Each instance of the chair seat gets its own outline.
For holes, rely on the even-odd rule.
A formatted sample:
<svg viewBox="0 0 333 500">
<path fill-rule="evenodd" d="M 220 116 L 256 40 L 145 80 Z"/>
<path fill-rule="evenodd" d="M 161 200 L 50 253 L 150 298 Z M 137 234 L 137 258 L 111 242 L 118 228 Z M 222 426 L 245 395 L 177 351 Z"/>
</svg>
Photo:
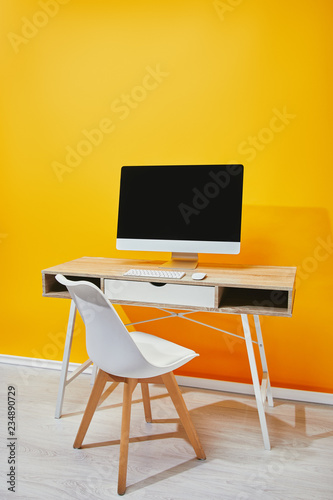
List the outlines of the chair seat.
<svg viewBox="0 0 333 500">
<path fill-rule="evenodd" d="M 169 369 L 167 371 L 172 371 L 199 355 L 194 351 L 164 339 L 142 332 L 135 331 L 129 334 L 146 360 L 152 365 L 156 367 Z"/>
</svg>

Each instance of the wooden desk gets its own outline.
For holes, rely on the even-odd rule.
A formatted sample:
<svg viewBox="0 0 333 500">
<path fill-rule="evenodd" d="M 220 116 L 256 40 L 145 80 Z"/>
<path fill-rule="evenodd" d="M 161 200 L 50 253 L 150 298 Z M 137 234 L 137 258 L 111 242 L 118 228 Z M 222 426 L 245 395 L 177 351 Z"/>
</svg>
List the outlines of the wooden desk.
<svg viewBox="0 0 333 500">
<path fill-rule="evenodd" d="M 196 321 L 191 315 L 199 311 L 241 315 L 244 337 L 239 337 L 245 340 L 265 449 L 270 449 L 270 444 L 265 415 L 264 405 L 267 399 L 269 405 L 273 407 L 273 401 L 259 318 L 260 315 L 292 317 L 295 288 L 296 268 L 290 267 L 232 265 L 221 265 L 200 264 L 196 271 L 208 274 L 203 281 L 194 281 L 191 277 L 193 271 L 186 271 L 186 275 L 179 280 L 122 276 L 130 268 L 157 269 L 161 262 L 157 261 L 131 260 L 85 257 L 42 270 L 43 285 L 43 297 L 71 298 L 66 289 L 56 281 L 55 276 L 58 272 L 71 279 L 83 279 L 93 282 L 105 293 L 112 303 L 117 304 L 154 307 L 162 310 L 164 314 L 163 319 L 176 316 L 231 335 L 239 336 L 221 329 Z M 72 380 L 92 363 L 88 360 L 67 379 L 68 368 L 76 311 L 75 305 L 72 301 L 70 310 L 56 411 L 56 418 L 60 418 L 65 388 Z M 263 375 L 260 385 L 253 346 L 254 342 L 258 344 Z M 257 343 L 252 338 L 248 317 L 253 314 L 257 339 Z"/>
</svg>

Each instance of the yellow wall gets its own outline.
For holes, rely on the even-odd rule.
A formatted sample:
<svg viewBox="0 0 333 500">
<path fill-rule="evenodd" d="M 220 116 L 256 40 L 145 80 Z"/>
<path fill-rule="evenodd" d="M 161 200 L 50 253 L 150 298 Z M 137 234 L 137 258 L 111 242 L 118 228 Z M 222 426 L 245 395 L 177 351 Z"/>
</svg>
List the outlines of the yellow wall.
<svg viewBox="0 0 333 500">
<path fill-rule="evenodd" d="M 333 393 L 332 363 L 333 339 L 331 324 L 333 251 L 331 223 L 332 211 L 332 32 L 331 27 L 332 1 L 293 0 L 158 1 L 19 0 L 2 3 L 0 16 L 1 30 L 1 207 L 0 234 L 1 281 L 1 354 L 61 360 L 69 302 L 41 297 L 41 269 L 85 255 L 115 257 L 140 255 L 115 251 L 115 235 L 120 167 L 125 164 L 159 164 L 240 162 L 246 166 L 242 250 L 239 256 L 214 259 L 229 262 L 298 266 L 299 278 L 293 319 L 265 318 L 262 322 L 272 385 Z M 182 374 L 225 380 L 251 381 L 244 344 L 174 319 L 165 325 L 160 334 L 196 349 L 202 355 L 183 368 Z M 71 361 L 78 362 L 85 358 L 83 325 L 78 322 Z M 224 316 L 226 325 L 240 331 L 236 317 Z"/>
</svg>

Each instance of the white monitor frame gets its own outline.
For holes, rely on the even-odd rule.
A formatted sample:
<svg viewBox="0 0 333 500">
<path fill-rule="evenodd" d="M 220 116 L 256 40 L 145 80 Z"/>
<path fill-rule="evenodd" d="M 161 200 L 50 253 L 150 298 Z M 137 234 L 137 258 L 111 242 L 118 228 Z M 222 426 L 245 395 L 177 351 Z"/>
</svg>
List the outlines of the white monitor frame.
<svg viewBox="0 0 333 500">
<path fill-rule="evenodd" d="M 173 268 L 195 268 L 198 261 L 198 253 L 215 254 L 222 254 L 235 255 L 240 253 L 240 241 L 210 241 L 192 240 L 168 239 L 128 238 L 118 237 L 117 234 L 116 245 L 117 250 L 142 251 L 165 252 L 171 252 L 172 256 L 171 260 L 162 265 Z M 238 167 L 234 165 L 230 167 L 231 176 L 233 171 L 231 167 Z M 225 165 L 220 165 L 223 167 L 229 167 Z M 136 167 L 127 167 L 131 169 Z M 218 221 L 215 223 L 218 225 Z"/>
</svg>

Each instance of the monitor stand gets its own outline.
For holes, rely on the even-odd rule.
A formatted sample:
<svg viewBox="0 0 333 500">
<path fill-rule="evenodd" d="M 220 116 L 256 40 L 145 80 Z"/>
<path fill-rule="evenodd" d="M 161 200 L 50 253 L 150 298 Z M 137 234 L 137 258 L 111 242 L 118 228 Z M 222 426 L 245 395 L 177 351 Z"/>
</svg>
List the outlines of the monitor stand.
<svg viewBox="0 0 333 500">
<path fill-rule="evenodd" d="M 171 260 L 164 263 L 159 267 L 164 267 L 176 269 L 195 269 L 198 264 L 198 254 L 192 253 L 172 252 Z"/>
</svg>

